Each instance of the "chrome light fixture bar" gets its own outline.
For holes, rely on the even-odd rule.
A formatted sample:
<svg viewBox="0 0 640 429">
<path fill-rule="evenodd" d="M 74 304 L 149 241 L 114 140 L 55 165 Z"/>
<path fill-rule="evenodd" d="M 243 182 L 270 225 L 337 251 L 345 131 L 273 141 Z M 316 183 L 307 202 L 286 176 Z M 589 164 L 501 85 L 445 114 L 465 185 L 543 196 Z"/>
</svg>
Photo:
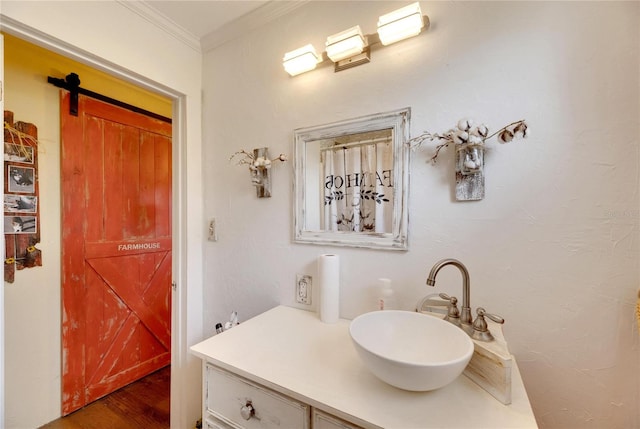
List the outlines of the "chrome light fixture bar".
<svg viewBox="0 0 640 429">
<path fill-rule="evenodd" d="M 308 45 L 285 54 L 283 61 L 283 65 L 288 74 L 294 76 L 315 69 L 318 64 L 324 63 L 327 58 L 334 63 L 336 72 L 370 62 L 370 51 L 376 44 L 386 46 L 404 39 L 418 35 L 430 24 L 427 15 L 423 16 L 418 1 L 406 6 L 379 17 L 377 27 L 377 33 L 369 35 L 364 35 L 359 25 L 350 28 L 341 32 L 328 36 L 326 40 L 326 51 L 318 55 L 312 45 Z"/>
</svg>

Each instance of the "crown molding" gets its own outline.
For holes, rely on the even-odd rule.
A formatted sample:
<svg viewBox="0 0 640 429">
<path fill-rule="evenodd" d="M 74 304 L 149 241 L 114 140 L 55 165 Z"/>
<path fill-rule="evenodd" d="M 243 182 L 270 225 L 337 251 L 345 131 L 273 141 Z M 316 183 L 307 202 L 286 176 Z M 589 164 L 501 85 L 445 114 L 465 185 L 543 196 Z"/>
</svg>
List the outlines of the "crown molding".
<svg viewBox="0 0 640 429">
<path fill-rule="evenodd" d="M 143 1 L 115 0 L 120 4 L 167 33 L 189 47 L 197 52 L 202 53 L 201 44 L 200 39 L 195 35 L 187 31 L 175 22 L 148 5 Z"/>
<path fill-rule="evenodd" d="M 267 3 L 233 21 L 230 22 L 202 37 L 200 45 L 203 54 L 241 36 L 246 33 L 289 13 L 310 1 L 311 0 L 294 0 L 288 1 L 276 0 L 272 0 Z"/>
<path fill-rule="evenodd" d="M 0 28 L 6 33 L 53 52 L 104 72 L 133 84 L 173 99 L 174 99 L 180 94 L 160 84 L 155 83 L 129 71 L 124 71 L 120 66 L 94 54 L 79 48 L 75 46 L 0 13 Z"/>
</svg>

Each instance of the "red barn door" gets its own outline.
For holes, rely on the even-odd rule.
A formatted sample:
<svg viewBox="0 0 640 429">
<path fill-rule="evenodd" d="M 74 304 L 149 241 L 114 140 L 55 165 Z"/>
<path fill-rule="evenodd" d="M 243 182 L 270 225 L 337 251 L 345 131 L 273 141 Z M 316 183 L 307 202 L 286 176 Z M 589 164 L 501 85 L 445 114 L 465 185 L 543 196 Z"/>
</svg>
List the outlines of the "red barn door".
<svg viewBox="0 0 640 429">
<path fill-rule="evenodd" d="M 69 93 L 64 92 L 61 100 L 62 180 L 62 335 L 63 357 L 62 382 L 62 408 L 65 415 L 170 363 L 171 337 L 171 125 L 161 121 L 80 95 L 78 116 L 69 115 Z"/>
</svg>

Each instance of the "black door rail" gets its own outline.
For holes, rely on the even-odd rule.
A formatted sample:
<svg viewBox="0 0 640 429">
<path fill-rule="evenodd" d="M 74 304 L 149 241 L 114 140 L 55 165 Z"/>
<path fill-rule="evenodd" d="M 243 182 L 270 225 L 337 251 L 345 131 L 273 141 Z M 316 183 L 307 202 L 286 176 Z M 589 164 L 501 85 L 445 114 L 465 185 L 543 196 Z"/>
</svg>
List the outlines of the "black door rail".
<svg viewBox="0 0 640 429">
<path fill-rule="evenodd" d="M 172 123 L 172 119 L 129 104 L 112 98 L 80 87 L 80 81 L 79 76 L 75 73 L 71 73 L 64 79 L 56 78 L 49 76 L 47 82 L 59 88 L 68 90 L 70 93 L 70 114 L 74 116 L 78 116 L 78 94 L 80 94 L 138 113 L 154 118 L 167 123 Z"/>
</svg>

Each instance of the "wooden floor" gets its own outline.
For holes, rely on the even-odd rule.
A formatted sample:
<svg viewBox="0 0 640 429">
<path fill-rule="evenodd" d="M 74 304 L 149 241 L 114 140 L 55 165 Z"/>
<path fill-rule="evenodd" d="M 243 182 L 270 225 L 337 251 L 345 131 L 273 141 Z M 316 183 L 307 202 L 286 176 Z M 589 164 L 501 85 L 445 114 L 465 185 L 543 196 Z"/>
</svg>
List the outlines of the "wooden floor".
<svg viewBox="0 0 640 429">
<path fill-rule="evenodd" d="M 170 425 L 170 365 L 107 396 L 71 414 L 44 425 L 40 429 L 168 429 Z"/>
</svg>

